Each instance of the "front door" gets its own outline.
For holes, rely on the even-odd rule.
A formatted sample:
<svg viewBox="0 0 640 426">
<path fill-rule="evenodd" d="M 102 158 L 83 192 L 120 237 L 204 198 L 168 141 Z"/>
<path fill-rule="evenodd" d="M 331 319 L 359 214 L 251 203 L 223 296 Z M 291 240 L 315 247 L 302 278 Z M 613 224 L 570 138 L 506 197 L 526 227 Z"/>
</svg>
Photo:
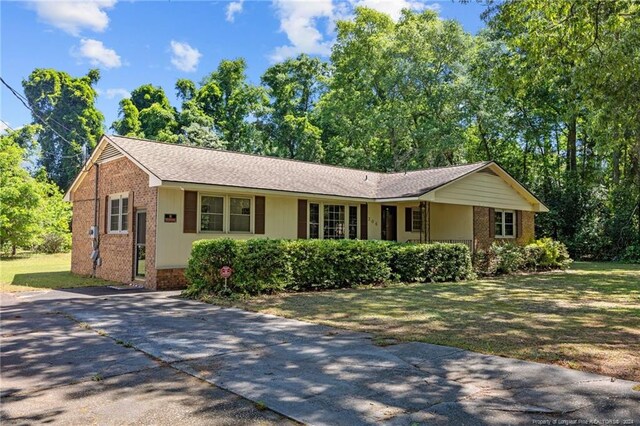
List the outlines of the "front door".
<svg viewBox="0 0 640 426">
<path fill-rule="evenodd" d="M 381 230 L 381 234 L 382 240 L 395 241 L 397 240 L 397 206 L 382 206 Z"/>
<path fill-rule="evenodd" d="M 146 210 L 138 210 L 136 214 L 135 250 L 135 277 L 145 277 L 146 271 Z"/>
</svg>

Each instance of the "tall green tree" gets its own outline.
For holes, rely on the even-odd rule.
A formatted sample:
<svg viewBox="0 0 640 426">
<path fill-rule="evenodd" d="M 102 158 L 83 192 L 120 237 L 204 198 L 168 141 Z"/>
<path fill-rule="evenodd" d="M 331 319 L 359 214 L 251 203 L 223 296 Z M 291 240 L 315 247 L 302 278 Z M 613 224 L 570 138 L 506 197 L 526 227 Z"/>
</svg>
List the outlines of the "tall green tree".
<svg viewBox="0 0 640 426">
<path fill-rule="evenodd" d="M 421 167 L 451 164 L 461 161 L 464 129 L 461 124 L 462 114 L 458 92 L 466 53 L 470 45 L 470 37 L 457 22 L 440 19 L 433 11 L 416 13 L 405 10 L 399 21 L 395 22 L 387 15 L 368 8 L 357 8 L 354 20 L 337 22 L 337 40 L 331 56 L 334 69 L 329 91 L 320 102 L 328 161 L 381 170 L 403 170 Z"/>
<path fill-rule="evenodd" d="M 217 69 L 204 79 L 195 99 L 203 111 L 213 119 L 214 123 L 226 145 L 227 149 L 239 151 L 252 152 L 260 151 L 260 134 L 255 121 L 264 114 L 268 101 L 265 89 L 251 84 L 247 81 L 245 60 L 241 58 L 234 60 L 222 60 Z"/>
<path fill-rule="evenodd" d="M 0 249 L 4 250 L 9 249 L 15 255 L 17 247 L 27 246 L 38 232 L 38 215 L 37 208 L 40 203 L 38 188 L 34 180 L 22 166 L 25 150 L 18 145 L 13 137 L 2 135 L 0 139 Z"/>
<path fill-rule="evenodd" d="M 566 240 L 574 253 L 595 256 L 615 256 L 627 245 L 640 243 L 640 169 L 636 165 L 640 154 L 637 99 L 639 60 L 638 28 L 640 24 L 640 6 L 635 2 L 588 0 L 577 2 L 562 0 L 550 2 L 539 0 L 513 0 L 499 3 L 487 13 L 491 39 L 502 44 L 501 62 L 509 72 L 493 71 L 492 87 L 505 97 L 509 96 L 520 104 L 512 113 L 523 119 L 513 127 L 520 130 L 523 162 L 519 172 L 537 188 L 552 208 L 552 214 L 540 217 L 541 232 Z"/>
<path fill-rule="evenodd" d="M 66 73 L 51 69 L 36 69 L 22 83 L 28 103 L 33 112 L 33 123 L 42 125 L 42 130 L 38 132 L 37 139 L 42 152 L 40 162 L 47 172 L 48 177 L 63 189 L 68 187 L 82 166 L 84 149 L 91 153 L 103 131 L 103 115 L 95 106 L 96 93 L 94 86 L 100 78 L 99 70 L 91 70 L 86 76 L 73 77 Z"/>
<path fill-rule="evenodd" d="M 163 89 L 146 83 L 132 91 L 130 98 L 121 100 L 120 104 L 119 119 L 112 123 L 112 127 L 118 134 L 126 136 L 136 136 L 154 140 L 169 142 L 178 142 L 178 132 L 177 112 L 171 105 Z"/>
<path fill-rule="evenodd" d="M 298 57 L 286 60 L 270 67 L 263 75 L 261 81 L 268 88 L 271 101 L 270 108 L 264 124 L 265 131 L 269 146 L 276 155 L 308 161 L 319 161 L 323 159 L 324 155 L 321 138 L 322 132 L 318 125 L 314 112 L 316 103 L 322 94 L 326 92 L 326 86 L 329 75 L 329 65 L 319 59 L 302 54 Z"/>
</svg>

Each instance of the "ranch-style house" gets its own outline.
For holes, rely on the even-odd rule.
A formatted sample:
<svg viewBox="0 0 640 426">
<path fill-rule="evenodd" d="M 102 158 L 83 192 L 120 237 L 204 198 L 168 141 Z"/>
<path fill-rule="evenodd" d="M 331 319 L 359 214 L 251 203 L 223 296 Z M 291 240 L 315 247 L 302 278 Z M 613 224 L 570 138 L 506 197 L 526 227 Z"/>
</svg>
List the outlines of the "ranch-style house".
<svg viewBox="0 0 640 426">
<path fill-rule="evenodd" d="M 73 205 L 72 272 L 125 283 L 138 282 L 151 289 L 177 289 L 186 286 L 184 273 L 193 241 L 206 238 L 353 239 L 395 240 L 402 242 L 459 242 L 469 245 L 471 250 L 485 249 L 497 238 L 525 244 L 534 238 L 534 213 L 548 211 L 547 207 L 496 163 L 488 162 L 396 173 L 381 173 L 286 159 L 163 143 L 126 137 L 104 135 L 65 196 Z"/>
</svg>

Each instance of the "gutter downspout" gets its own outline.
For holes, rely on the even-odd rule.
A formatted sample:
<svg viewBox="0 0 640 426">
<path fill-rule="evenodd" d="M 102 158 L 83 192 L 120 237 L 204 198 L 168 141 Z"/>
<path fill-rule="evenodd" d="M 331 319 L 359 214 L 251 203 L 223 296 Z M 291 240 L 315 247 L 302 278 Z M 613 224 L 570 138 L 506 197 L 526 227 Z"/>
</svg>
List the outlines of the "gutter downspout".
<svg viewBox="0 0 640 426">
<path fill-rule="evenodd" d="M 99 199 L 98 195 L 99 183 L 99 164 L 95 163 L 96 176 L 95 179 L 94 206 L 94 225 L 95 233 L 92 244 L 93 244 L 93 271 L 92 276 L 96 279 L 96 270 L 98 265 L 99 259 L 99 243 L 100 233 L 98 227 L 98 219 Z"/>
</svg>

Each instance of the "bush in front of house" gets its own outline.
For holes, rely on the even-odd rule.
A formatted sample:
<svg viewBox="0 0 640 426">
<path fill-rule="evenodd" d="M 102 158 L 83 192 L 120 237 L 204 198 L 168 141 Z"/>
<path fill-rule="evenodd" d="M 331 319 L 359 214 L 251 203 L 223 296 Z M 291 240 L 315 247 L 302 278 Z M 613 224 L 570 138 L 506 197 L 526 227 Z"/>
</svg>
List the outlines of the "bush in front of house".
<svg viewBox="0 0 640 426">
<path fill-rule="evenodd" d="M 471 254 L 468 246 L 464 244 L 457 244 L 435 243 L 433 244 L 425 244 L 426 249 L 425 256 L 425 270 L 424 274 L 425 280 L 434 282 L 455 281 L 459 281 L 471 278 L 474 274 L 472 265 Z"/>
<path fill-rule="evenodd" d="M 404 281 L 456 281 L 472 277 L 471 259 L 468 246 L 460 244 L 401 244 L 379 241 L 343 240 L 280 240 L 258 239 L 244 240 L 216 239 L 198 241 L 194 243 L 186 274 L 189 284 L 185 296 L 194 296 L 206 292 L 226 296 L 234 294 L 250 295 L 288 291 L 303 291 L 345 288 L 366 284 L 378 284 L 397 279 Z M 234 271 L 233 276 L 224 283 L 219 271 L 222 266 L 231 266 Z"/>
<path fill-rule="evenodd" d="M 290 256 L 290 249 L 286 240 L 257 239 L 245 240 L 233 241 L 237 246 L 237 254 L 234 262 L 229 265 L 235 270 L 232 276 L 233 282 L 233 292 L 243 294 L 275 293 L 291 286 L 292 282 L 292 272 L 293 263 Z"/>
<path fill-rule="evenodd" d="M 190 284 L 185 291 L 185 296 L 195 296 L 205 291 L 210 291 L 217 294 L 229 294 L 234 291 L 229 290 L 229 285 L 234 286 L 234 280 L 233 276 L 226 284 L 224 279 L 220 275 L 219 269 L 223 266 L 235 265 L 239 250 L 238 242 L 230 239 L 220 239 L 216 240 L 202 240 L 194 242 L 192 248 L 191 255 L 184 275 Z"/>
<path fill-rule="evenodd" d="M 487 251 L 478 251 L 474 256 L 474 269 L 477 274 L 483 276 L 490 276 L 513 273 L 520 271 L 531 271 L 555 269 L 565 269 L 572 261 L 569 256 L 566 246 L 562 243 L 549 238 L 543 238 L 523 247 L 509 242 L 494 242 Z"/>
<path fill-rule="evenodd" d="M 288 289 L 295 291 L 315 290 L 352 287 L 356 285 L 381 283 L 389 280 L 391 276 L 391 269 L 390 264 L 392 243 L 377 241 L 349 240 L 294 240 L 286 243 L 292 264 L 292 282 Z"/>
<path fill-rule="evenodd" d="M 397 244 L 392 247 L 392 272 L 397 279 L 403 282 L 420 282 L 429 281 L 433 282 L 456 281 L 468 279 L 473 276 L 473 270 L 470 253 L 468 246 L 463 244 L 435 243 L 427 244 Z"/>
</svg>

